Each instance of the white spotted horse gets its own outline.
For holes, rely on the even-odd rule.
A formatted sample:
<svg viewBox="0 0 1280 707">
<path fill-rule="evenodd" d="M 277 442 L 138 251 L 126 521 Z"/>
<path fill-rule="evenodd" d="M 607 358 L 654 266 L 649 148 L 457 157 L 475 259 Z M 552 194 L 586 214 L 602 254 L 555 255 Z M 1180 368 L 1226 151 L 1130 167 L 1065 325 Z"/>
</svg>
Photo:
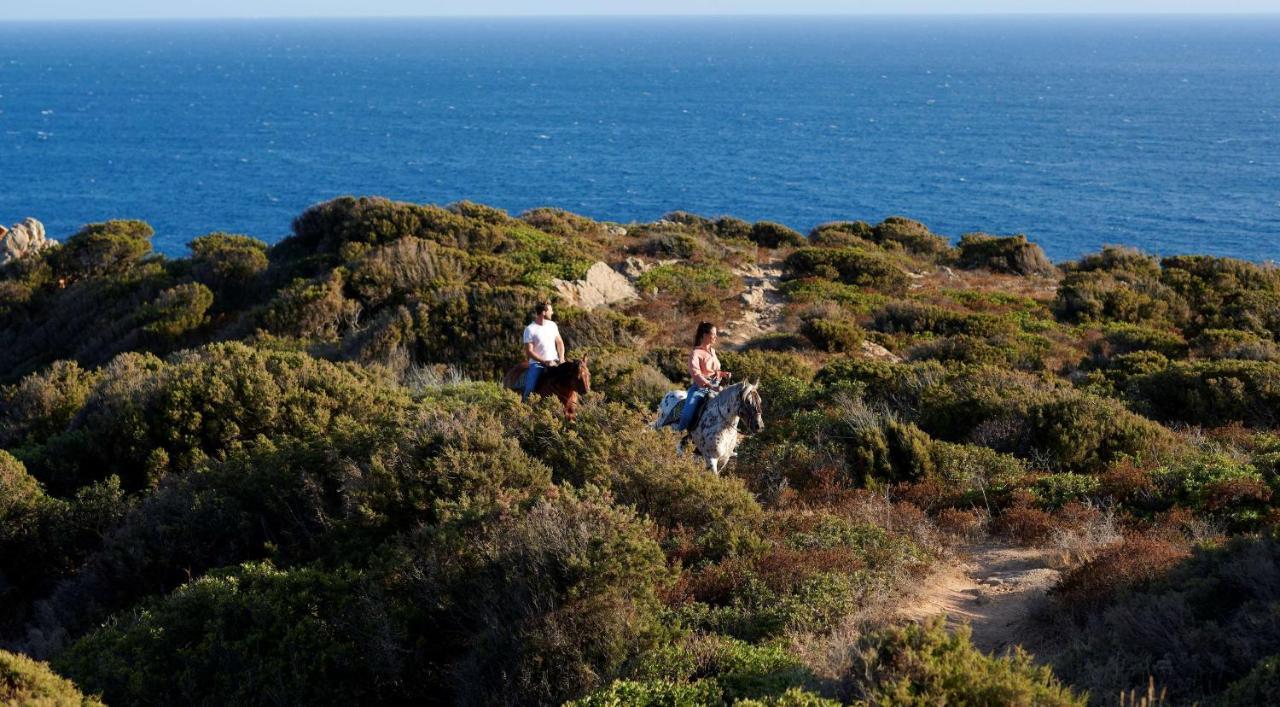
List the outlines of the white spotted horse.
<svg viewBox="0 0 1280 707">
<path fill-rule="evenodd" d="M 730 460 L 739 441 L 738 422 L 743 420 L 747 434 L 755 434 L 763 430 L 762 402 L 758 390 L 758 383 L 740 382 L 709 396 L 703 404 L 701 413 L 689 433 L 692 442 L 710 470 L 717 474 Z M 676 390 L 666 394 L 660 403 L 658 419 L 652 425 L 656 429 L 675 423 L 679 419 L 686 395 L 686 391 Z M 677 450 L 683 453 L 683 442 Z"/>
</svg>

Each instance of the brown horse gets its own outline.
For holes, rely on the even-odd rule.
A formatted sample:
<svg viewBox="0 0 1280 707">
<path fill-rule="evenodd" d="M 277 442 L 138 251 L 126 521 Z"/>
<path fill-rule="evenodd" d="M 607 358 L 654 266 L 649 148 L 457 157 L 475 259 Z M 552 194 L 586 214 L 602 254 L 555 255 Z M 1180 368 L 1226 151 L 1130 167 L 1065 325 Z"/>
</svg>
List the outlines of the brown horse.
<svg viewBox="0 0 1280 707">
<path fill-rule="evenodd" d="M 540 375 L 534 391 L 538 395 L 543 396 L 554 395 L 560 399 L 564 407 L 566 418 L 571 421 L 575 418 L 579 396 L 590 394 L 590 372 L 588 366 L 588 357 L 581 359 L 567 361 L 556 366 L 546 368 Z M 504 387 L 519 392 L 523 392 L 524 374 L 530 365 L 525 361 L 511 368 L 503 378 Z"/>
</svg>

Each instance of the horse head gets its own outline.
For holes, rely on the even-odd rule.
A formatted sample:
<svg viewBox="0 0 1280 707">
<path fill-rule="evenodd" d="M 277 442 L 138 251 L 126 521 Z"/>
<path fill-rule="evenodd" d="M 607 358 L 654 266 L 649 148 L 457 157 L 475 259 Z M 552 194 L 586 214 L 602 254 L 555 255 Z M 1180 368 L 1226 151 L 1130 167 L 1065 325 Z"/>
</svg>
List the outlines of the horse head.
<svg viewBox="0 0 1280 707">
<path fill-rule="evenodd" d="M 739 393 L 739 417 L 744 420 L 747 432 L 751 434 L 756 434 L 764 430 L 762 407 L 762 401 L 758 389 L 758 381 L 753 383 L 749 382 L 744 382 Z"/>
<path fill-rule="evenodd" d="M 589 357 L 585 357 L 572 363 L 576 368 L 573 380 L 573 389 L 581 395 L 586 395 L 590 393 L 591 376 L 588 366 Z"/>
</svg>

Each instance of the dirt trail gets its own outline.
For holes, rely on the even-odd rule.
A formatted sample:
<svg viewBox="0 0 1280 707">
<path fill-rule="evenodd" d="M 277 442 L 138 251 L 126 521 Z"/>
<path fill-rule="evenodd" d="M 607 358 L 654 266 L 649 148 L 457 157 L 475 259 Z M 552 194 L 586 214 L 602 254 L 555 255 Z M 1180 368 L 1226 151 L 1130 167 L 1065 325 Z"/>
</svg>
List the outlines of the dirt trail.
<svg viewBox="0 0 1280 707">
<path fill-rule="evenodd" d="M 723 344 L 731 348 L 738 348 L 757 336 L 776 331 L 782 319 L 785 299 L 778 288 L 782 272 L 780 267 L 770 265 L 763 267 L 752 265 L 739 270 L 735 270 L 735 274 L 742 278 L 748 290 L 741 295 L 744 309 L 742 317 L 723 328 Z"/>
<path fill-rule="evenodd" d="M 903 619 L 920 620 L 946 613 L 950 624 L 968 623 L 972 630 L 973 643 L 983 651 L 999 651 L 1016 644 L 1034 653 L 1045 637 L 1039 635 L 1030 619 L 1036 607 L 1044 601 L 1047 590 L 1055 584 L 1060 572 L 1049 567 L 1051 552 L 990 541 L 971 545 L 961 561 L 941 568 L 923 582 L 919 594 L 902 612 Z"/>
</svg>

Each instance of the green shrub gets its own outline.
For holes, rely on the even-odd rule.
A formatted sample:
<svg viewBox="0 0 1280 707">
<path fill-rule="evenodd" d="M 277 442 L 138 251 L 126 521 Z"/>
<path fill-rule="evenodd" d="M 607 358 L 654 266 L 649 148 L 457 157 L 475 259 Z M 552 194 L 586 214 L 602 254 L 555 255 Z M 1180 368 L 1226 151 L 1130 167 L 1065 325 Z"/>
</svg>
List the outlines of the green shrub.
<svg viewBox="0 0 1280 707">
<path fill-rule="evenodd" d="M 1191 343 L 1192 352 L 1199 358 L 1215 360 L 1224 359 L 1236 359 L 1280 362 L 1280 346 L 1270 339 L 1264 339 L 1253 332 L 1234 329 L 1205 329 Z"/>
<path fill-rule="evenodd" d="M 724 704 L 723 690 L 713 678 L 689 682 L 680 682 L 661 680 L 646 680 L 642 681 L 624 680 L 615 681 L 606 688 L 593 693 L 583 698 L 566 703 L 565 707 L 701 707 Z"/>
<path fill-rule="evenodd" d="M 35 661 L 23 655 L 0 650 L 0 704 L 17 706 L 46 707 L 103 707 L 97 698 L 84 696 L 72 682 L 56 674 L 44 663 Z"/>
<path fill-rule="evenodd" d="M 979 233 L 972 233 L 963 235 L 958 245 L 959 265 L 964 269 L 985 269 L 993 271 L 1021 275 L 1052 275 L 1057 271 L 1039 246 L 1028 241 L 1024 235 L 1000 237 Z"/>
<path fill-rule="evenodd" d="M 1110 323 L 1103 327 L 1103 345 L 1095 345 L 1093 352 L 1095 357 L 1104 358 L 1141 351 L 1153 351 L 1169 358 L 1180 358 L 1186 356 L 1187 346 L 1185 339 L 1177 332 L 1149 327 L 1138 324 L 1122 323 Z"/>
<path fill-rule="evenodd" d="M 215 704 L 268 702 L 325 704 L 377 700 L 392 688 L 398 660 L 391 645 L 379 639 L 389 634 L 389 618 L 359 574 L 346 571 L 331 573 L 310 569 L 278 570 L 263 562 L 207 575 L 186 585 L 169 596 L 147 602 L 141 611 L 120 617 L 78 641 L 56 659 L 55 666 L 89 689 L 101 692 L 109 703 Z"/>
<path fill-rule="evenodd" d="M 808 248 L 796 249 L 784 262 L 785 278 L 790 279 L 817 277 L 838 281 L 844 284 L 875 289 L 887 294 L 903 294 L 907 289 L 908 279 L 905 273 L 886 256 L 857 248 Z"/>
<path fill-rule="evenodd" d="M 122 355 L 105 368 L 72 425 L 30 456 L 27 462 L 33 473 L 57 489 L 74 488 L 80 483 L 118 474 L 128 489 L 137 489 L 157 481 L 170 469 L 188 469 L 205 459 L 223 457 L 259 435 L 322 438 L 358 419 L 371 424 L 385 424 L 399 417 L 408 397 L 377 384 L 375 378 L 351 365 L 338 365 L 295 354 L 254 350 L 238 343 L 209 346 L 177 355 L 168 363 L 135 354 Z"/>
<path fill-rule="evenodd" d="M 864 332 L 854 319 L 848 317 L 816 317 L 804 319 L 800 332 L 813 343 L 816 348 L 830 352 L 849 352 L 858 351 L 864 338 Z"/>
<path fill-rule="evenodd" d="M 1036 498 L 1043 507 L 1054 510 L 1074 501 L 1086 501 L 1101 491 L 1101 483 L 1097 476 L 1067 472 L 1062 472 L 1043 476 L 1036 480 L 1032 488 Z"/>
<path fill-rule="evenodd" d="M 765 221 L 754 223 L 747 234 L 747 238 L 758 245 L 768 248 L 797 247 L 805 245 L 806 241 L 801 234 L 781 224 Z"/>
<path fill-rule="evenodd" d="M 1010 320 L 992 315 L 958 312 L 931 305 L 907 301 L 890 302 L 874 314 L 872 327 L 876 330 L 889 333 L 908 333 L 913 334 L 930 333 L 942 336 L 963 335 L 978 337 L 987 337 L 1013 334 L 1016 327 Z"/>
<path fill-rule="evenodd" d="M 1280 576 L 1280 543 L 1268 532 L 1261 536 L 1239 537 L 1219 546 L 1200 546 L 1189 559 L 1176 560 L 1155 577 L 1105 597 L 1096 609 L 1081 613 L 1057 631 L 1068 648 L 1054 659 L 1054 670 L 1067 681 L 1096 695 L 1110 695 L 1147 683 L 1149 675 L 1167 692 L 1170 704 L 1206 703 L 1230 684 L 1247 676 L 1261 660 L 1275 654 L 1280 642 L 1280 621 L 1276 613 L 1277 580 Z"/>
<path fill-rule="evenodd" d="M 783 282 L 782 291 L 790 301 L 800 304 L 822 304 L 833 302 L 855 314 L 867 314 L 889 302 L 889 298 L 884 295 L 864 290 L 858 287 L 816 278 Z"/>
<path fill-rule="evenodd" d="M 684 300 L 696 292 L 710 292 L 719 297 L 728 296 L 730 290 L 738 283 L 738 279 L 727 269 L 716 265 L 692 265 L 681 263 L 657 266 L 643 273 L 636 281 L 637 288 L 643 292 L 656 291 L 661 294 L 668 294 Z"/>
<path fill-rule="evenodd" d="M 142 316 L 145 323 L 142 327 L 143 331 L 165 343 L 173 342 L 191 334 L 208 322 L 207 313 L 214 300 L 213 292 L 203 285 L 198 283 L 187 283 L 163 291 L 149 304 L 143 310 Z"/>
<path fill-rule="evenodd" d="M 366 306 L 376 307 L 394 303 L 403 303 L 413 296 L 447 287 L 461 285 L 473 277 L 498 281 L 490 284 L 506 284 L 519 276 L 520 268 L 513 263 L 495 258 L 484 261 L 494 264 L 482 274 L 479 268 L 473 268 L 471 260 L 464 251 L 443 246 L 435 242 L 414 237 L 405 237 L 373 250 L 354 267 L 345 285 L 351 294 Z"/>
<path fill-rule="evenodd" d="M 911 253 L 928 256 L 938 256 L 946 253 L 951 249 L 947 239 L 931 233 L 925 225 L 917 221 L 898 216 L 890 216 L 872 229 L 871 239 L 883 247 L 900 248 Z"/>
<path fill-rule="evenodd" d="M 813 246 L 834 248 L 855 247 L 872 247 L 875 243 L 875 237 L 873 227 L 862 221 L 853 222 L 833 222 L 821 224 L 813 229 L 809 234 L 808 243 Z"/>
<path fill-rule="evenodd" d="M 1269 703 L 1276 694 L 1280 694 L 1280 656 L 1272 656 L 1261 661 L 1244 677 L 1230 684 L 1211 704 L 1223 707 L 1250 707 Z"/>
<path fill-rule="evenodd" d="M 457 540 L 458 561 L 450 560 L 444 579 L 449 611 L 441 617 L 442 657 L 450 663 L 450 679 L 459 703 L 557 703 L 611 683 L 631 662 L 654 645 L 660 634 L 657 589 L 669 579 L 664 558 L 645 525 L 598 494 L 564 491 L 521 512 L 500 518 L 474 535 Z M 417 539 L 414 554 L 438 554 L 440 540 L 428 534 Z M 425 574 L 423 589 L 432 593 L 430 574 Z M 463 636 L 460 642 L 447 641 L 449 636 Z"/>
<path fill-rule="evenodd" d="M 1068 272 L 1059 284 L 1055 307 L 1067 321 L 1114 321 L 1147 324 L 1165 322 L 1180 326 L 1190 317 L 1190 311 L 1186 301 L 1173 290 L 1156 280 L 1142 277 L 1124 271 L 1115 273 L 1099 270 Z"/>
<path fill-rule="evenodd" d="M 123 273 L 142 261 L 152 250 L 150 239 L 155 232 L 146 222 L 129 220 L 117 220 L 86 225 L 49 255 L 56 275 L 68 282 Z"/>
<path fill-rule="evenodd" d="M 1218 361 L 1176 362 L 1161 370 L 1129 378 L 1125 394 L 1137 409 L 1155 419 L 1213 426 L 1237 422 L 1252 426 L 1269 427 L 1277 424 L 1280 407 L 1280 363 L 1259 361 L 1222 360 Z"/>
<path fill-rule="evenodd" d="M 1014 489 L 1020 487 L 1028 474 L 1028 467 L 1022 459 L 982 446 L 935 441 L 930 448 L 934 468 L 953 504 L 957 506 L 990 506 L 1004 501 Z"/>
<path fill-rule="evenodd" d="M 633 506 L 639 514 L 650 519 L 667 539 L 668 550 L 688 534 L 686 553 L 692 557 L 717 557 L 742 551 L 755 543 L 763 514 L 758 504 L 737 477 L 708 475 L 702 464 L 674 456 L 674 440 L 645 426 L 648 417 L 615 404 L 586 406 L 571 426 L 560 417 L 543 416 L 523 422 L 527 426 L 519 432 L 522 447 L 553 470 L 557 481 L 583 487 L 590 485 L 610 490 L 617 503 Z"/>
<path fill-rule="evenodd" d="M 242 235 L 235 235 L 218 232 L 196 238 L 190 242 L 192 275 L 201 283 L 209 287 L 215 294 L 221 308 L 243 304 L 251 300 L 258 280 L 268 267 L 267 245 L 262 241 Z"/>
<path fill-rule="evenodd" d="M 643 657 L 635 672 L 635 677 L 643 677 L 657 685 L 688 684 L 707 678 L 713 679 L 727 704 L 735 704 L 739 699 L 779 697 L 792 688 L 812 687 L 816 681 L 815 677 L 799 658 L 778 644 L 755 645 L 724 636 L 694 634 L 679 643 L 662 647 Z"/>
<path fill-rule="evenodd" d="M 0 447 L 14 448 L 42 442 L 51 436 L 66 429 L 87 398 L 97 377 L 97 373 L 86 371 L 72 361 L 58 361 L 39 372 L 28 375 L 12 386 L 0 388 Z"/>
<path fill-rule="evenodd" d="M 1223 522 L 1235 531 L 1255 530 L 1263 520 L 1273 493 L 1256 466 L 1220 454 L 1198 454 L 1158 468 L 1153 474 L 1154 479 L 1168 498 Z"/>
<path fill-rule="evenodd" d="M 1064 263 L 1063 268 L 1069 272 L 1081 272 L 1096 271 L 1129 273 L 1140 278 L 1154 280 L 1159 278 L 1161 273 L 1159 260 L 1155 257 L 1144 253 L 1136 249 L 1119 246 L 1104 246 L 1100 252 L 1083 255 L 1078 261 Z"/>
<path fill-rule="evenodd" d="M 971 645 L 967 626 L 950 635 L 939 617 L 922 626 L 913 624 L 872 634 L 861 639 L 853 651 L 853 664 L 848 675 L 860 704 L 877 705 L 986 704 L 1069 705 L 1083 707 L 1087 701 L 1060 682 L 1048 667 L 1039 666 L 1019 647 L 1004 657 L 986 656 Z"/>
</svg>

